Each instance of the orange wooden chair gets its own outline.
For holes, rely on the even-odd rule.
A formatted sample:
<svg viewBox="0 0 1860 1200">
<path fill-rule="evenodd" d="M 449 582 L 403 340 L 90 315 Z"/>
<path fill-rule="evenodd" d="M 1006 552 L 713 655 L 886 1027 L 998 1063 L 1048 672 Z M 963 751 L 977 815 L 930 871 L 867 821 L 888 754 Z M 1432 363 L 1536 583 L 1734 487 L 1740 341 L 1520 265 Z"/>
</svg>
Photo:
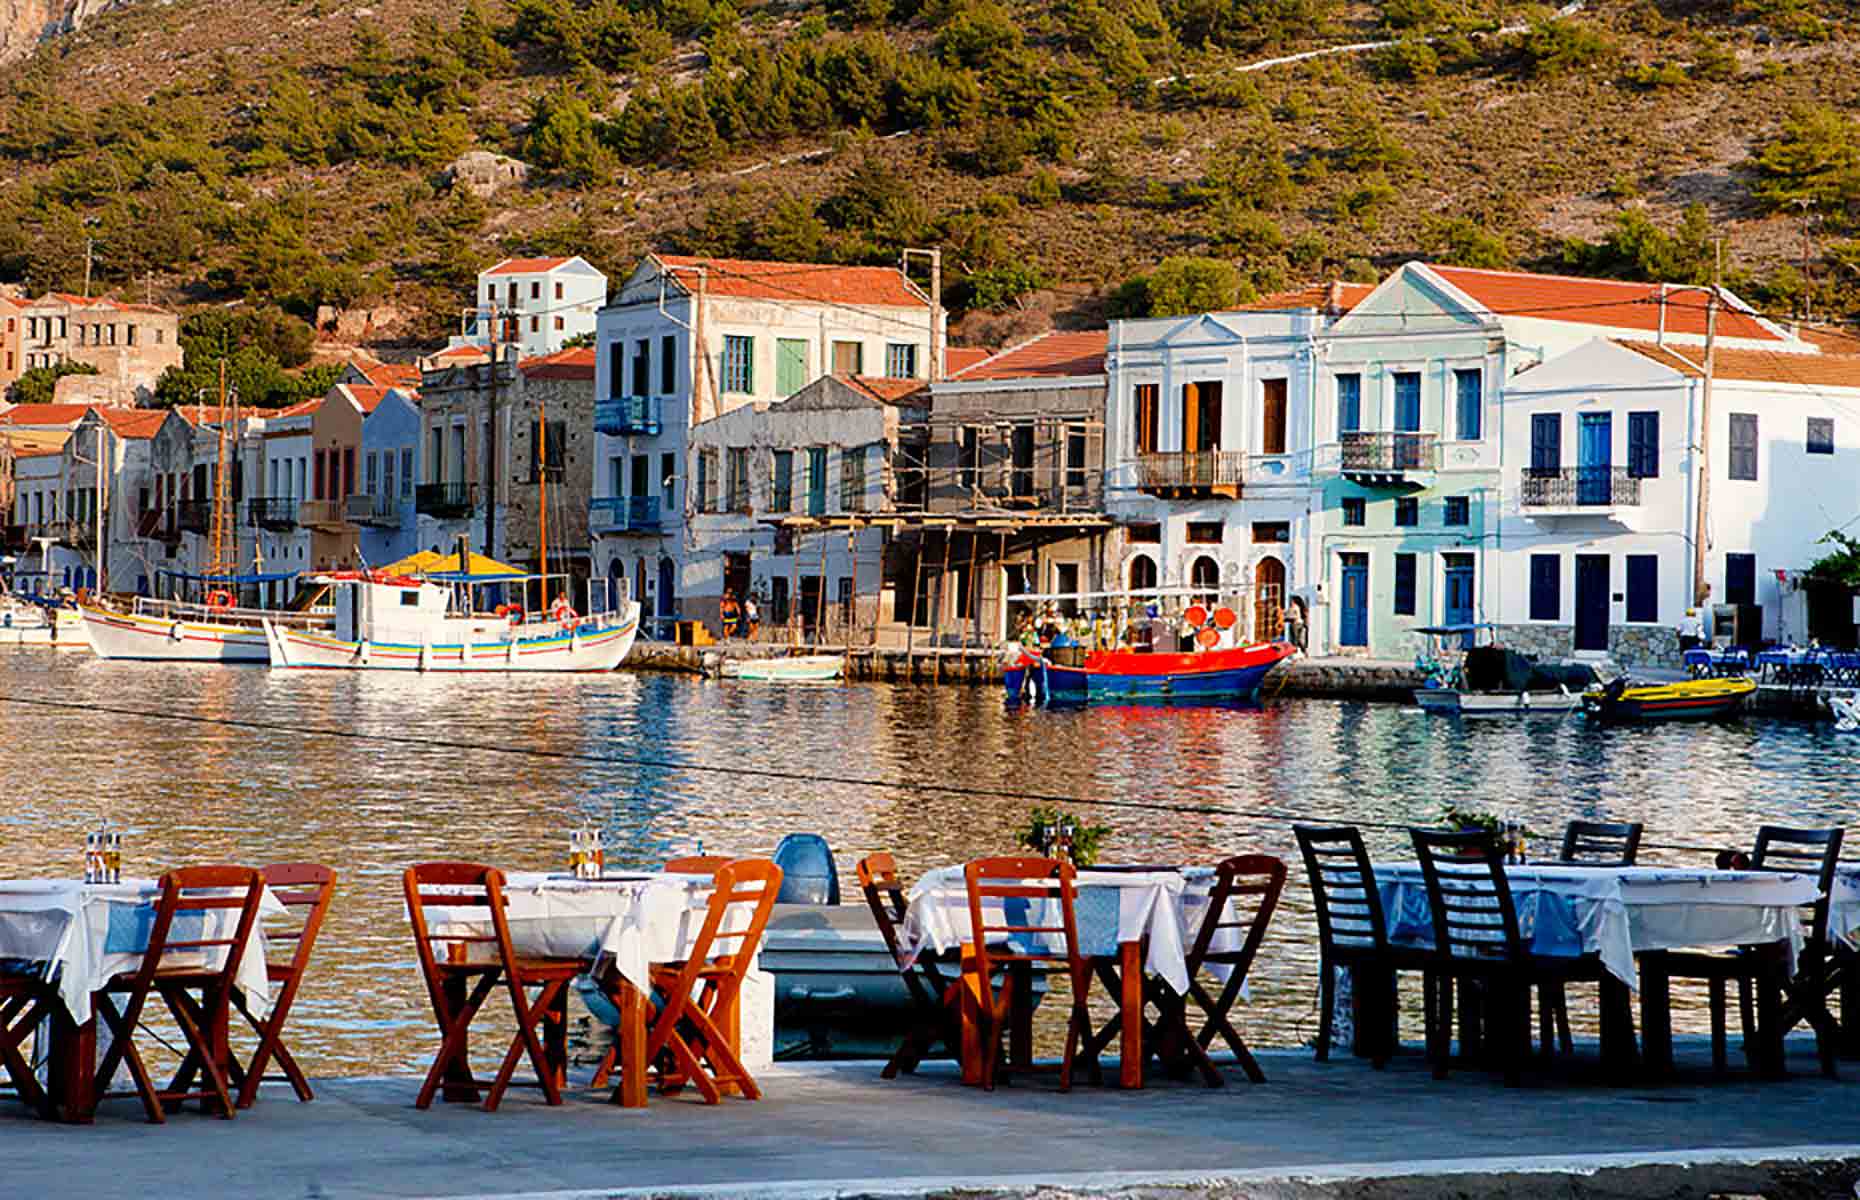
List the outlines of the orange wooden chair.
<svg viewBox="0 0 1860 1200">
<path fill-rule="evenodd" d="M 769 860 L 747 859 L 730 862 L 718 868 L 705 919 L 684 962 L 656 966 L 651 973 L 658 1010 L 648 1034 L 642 1061 L 659 1067 L 662 1092 L 673 1093 L 689 1081 L 709 1105 L 719 1103 L 725 1087 L 736 1087 L 750 1100 L 760 1099 L 761 1092 L 732 1045 L 724 1024 L 737 999 L 744 977 L 754 960 L 781 884 L 782 871 Z"/>
<path fill-rule="evenodd" d="M 1072 1004 L 1060 1074 L 1060 1090 L 1070 1090 L 1073 1063 L 1081 1042 L 1093 1037 L 1087 1002 L 1091 978 L 1089 961 L 1081 955 L 1076 922 L 1076 869 L 1066 860 L 1032 857 L 1001 857 L 971 861 L 964 869 L 971 923 L 973 967 L 981 1001 L 974 1015 L 980 1028 L 982 1087 L 994 1090 L 1003 1036 L 1015 1026 L 1015 999 L 1025 991 L 1014 978 L 1037 964 L 1064 964 L 1071 984 Z M 1056 935 L 1063 943 L 1063 953 L 1045 947 Z M 1094 1079 L 1099 1076 L 1095 1058 L 1092 1062 Z"/>
<path fill-rule="evenodd" d="M 258 871 L 237 865 L 181 868 L 162 876 L 145 953 L 137 971 L 119 974 L 96 994 L 96 1011 L 108 1026 L 112 1042 L 95 1075 L 96 1098 L 133 1094 L 139 1096 L 151 1123 L 165 1122 L 165 1107 L 196 1099 L 213 1104 L 224 1119 L 236 1115 L 226 1066 L 214 1049 L 228 1021 L 237 972 L 257 918 L 264 887 Z M 171 1013 L 188 1047 L 180 1068 L 168 1088 L 157 1088 L 133 1039 L 151 993 L 159 996 Z M 120 1065 L 126 1065 L 136 1086 L 134 1092 L 107 1093 L 105 1089 Z M 199 937 L 176 937 L 176 917 L 184 918 L 183 928 L 199 923 Z M 230 936 L 214 936 L 228 912 L 237 914 Z M 193 1089 L 195 1076 L 205 1077 L 206 1090 Z M 224 955 L 218 967 L 199 960 Z M 165 961 L 173 954 L 183 961 Z"/>
<path fill-rule="evenodd" d="M 715 874 L 718 870 L 734 861 L 727 856 L 709 855 L 699 855 L 667 860 L 662 869 L 665 873 L 684 874 Z"/>
<path fill-rule="evenodd" d="M 518 956 L 512 945 L 507 918 L 503 873 L 495 868 L 469 863 L 424 863 L 406 869 L 404 888 L 418 956 L 443 1041 L 416 1099 L 416 1107 L 426 1109 L 443 1084 L 447 1099 L 475 1100 L 484 1084 L 472 1075 L 468 1056 L 470 1024 L 501 980 L 511 1001 L 517 1032 L 483 1100 L 484 1111 L 495 1111 L 509 1086 L 540 1087 L 548 1105 L 561 1105 L 566 1059 L 566 987 L 589 967 L 588 960 Z M 426 919 L 428 906 L 484 911 L 470 923 L 490 925 L 490 933 L 433 932 Z M 534 1080 L 515 1080 L 514 1072 L 526 1053 L 537 1076 Z M 495 958 L 472 960 L 470 946 L 491 946 Z"/>
<path fill-rule="evenodd" d="M 44 1117 L 52 1116 L 52 1103 L 22 1048 L 27 1039 L 31 1038 L 58 999 L 46 983 L 33 976 L 22 974 L 0 974 L 0 1066 L 9 1082 L 8 1090 Z"/>
<path fill-rule="evenodd" d="M 238 1107 L 251 1108 L 264 1081 L 289 1082 L 301 1103 L 314 1098 L 310 1084 L 283 1041 L 282 1032 L 300 986 L 333 895 L 337 872 L 328 867 L 309 863 L 273 864 L 260 870 L 265 884 L 288 910 L 302 913 L 302 924 L 293 930 L 268 931 L 266 937 L 268 948 L 294 943 L 296 947 L 289 963 L 267 962 L 268 980 L 273 990 L 269 1012 L 263 1018 L 252 1013 L 242 992 L 234 992 L 233 1004 L 261 1038 L 252 1058 L 242 1069 L 235 1063 L 232 1072 L 240 1087 Z M 266 1076 L 265 1071 L 274 1057 L 282 1074 Z"/>
<path fill-rule="evenodd" d="M 881 1078 L 894 1079 L 900 1071 L 910 1074 L 941 1042 L 953 1058 L 960 1055 L 960 979 L 944 973 L 942 967 L 957 965 L 951 960 L 940 962 L 933 952 L 925 948 L 909 968 L 900 967 L 904 984 L 911 995 L 917 1021 L 881 1072 Z M 899 931 L 905 919 L 907 905 L 893 855 L 881 852 L 870 855 L 856 863 L 856 876 L 882 938 L 894 959 L 901 964 L 905 955 Z"/>
</svg>

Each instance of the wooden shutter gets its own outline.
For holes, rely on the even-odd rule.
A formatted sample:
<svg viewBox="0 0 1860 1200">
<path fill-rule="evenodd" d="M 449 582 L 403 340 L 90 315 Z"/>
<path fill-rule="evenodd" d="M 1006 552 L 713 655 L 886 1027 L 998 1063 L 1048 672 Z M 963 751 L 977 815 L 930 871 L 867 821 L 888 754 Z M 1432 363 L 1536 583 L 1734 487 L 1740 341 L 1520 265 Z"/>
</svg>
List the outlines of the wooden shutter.
<svg viewBox="0 0 1860 1200">
<path fill-rule="evenodd" d="M 1270 379 L 1262 382 L 1263 422 L 1261 453 L 1273 455 L 1286 453 L 1287 413 L 1287 381 L 1283 379 Z"/>
</svg>

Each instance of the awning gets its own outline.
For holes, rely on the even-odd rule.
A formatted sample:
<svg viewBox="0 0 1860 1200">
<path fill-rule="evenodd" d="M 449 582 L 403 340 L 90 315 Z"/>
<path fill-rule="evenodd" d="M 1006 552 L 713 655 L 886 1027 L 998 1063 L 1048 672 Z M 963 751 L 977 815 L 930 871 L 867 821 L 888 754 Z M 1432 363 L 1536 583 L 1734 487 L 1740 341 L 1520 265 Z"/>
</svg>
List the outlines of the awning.
<svg viewBox="0 0 1860 1200">
<path fill-rule="evenodd" d="M 442 554 L 432 551 L 421 551 L 379 569 L 390 575 L 415 577 L 426 576 L 451 580 L 492 580 L 522 578 L 530 573 L 474 552 L 468 554 L 463 565 L 458 554 Z"/>
<path fill-rule="evenodd" d="M 156 574 L 179 580 L 241 585 L 246 584 L 260 584 L 294 579 L 299 575 L 299 571 L 233 574 L 197 574 L 169 569 L 160 569 Z"/>
</svg>

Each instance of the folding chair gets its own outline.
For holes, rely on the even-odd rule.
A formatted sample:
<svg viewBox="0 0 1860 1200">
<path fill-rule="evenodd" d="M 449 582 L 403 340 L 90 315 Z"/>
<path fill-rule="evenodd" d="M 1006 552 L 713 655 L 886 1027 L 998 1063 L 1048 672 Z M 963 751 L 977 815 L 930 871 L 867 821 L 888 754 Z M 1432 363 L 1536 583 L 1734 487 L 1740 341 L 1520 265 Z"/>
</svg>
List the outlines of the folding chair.
<svg viewBox="0 0 1860 1200">
<path fill-rule="evenodd" d="M 1573 820 L 1567 823 L 1558 858 L 1558 863 L 1598 867 L 1635 865 L 1644 826 L 1638 822 L 1613 823 Z M 1565 1056 L 1573 1054 L 1573 1039 L 1568 1021 L 1566 991 L 1556 982 L 1547 982 L 1539 987 L 1539 1034 L 1541 1053 L 1549 1057 L 1558 1047 Z"/>
<path fill-rule="evenodd" d="M 941 968 L 954 962 L 939 962 L 937 956 L 926 948 L 909 968 L 900 967 L 903 981 L 911 996 L 917 1021 L 881 1072 L 881 1078 L 892 1079 L 900 1072 L 911 1073 L 941 1042 L 954 1058 L 960 1056 L 960 980 L 946 976 Z M 882 852 L 867 856 L 856 865 L 857 878 L 884 942 L 895 960 L 901 964 L 905 953 L 899 932 L 908 908 L 893 856 Z"/>
<path fill-rule="evenodd" d="M 734 861 L 729 856 L 699 855 L 668 860 L 662 868 L 663 872 L 677 874 L 713 874 L 718 870 Z"/>
<path fill-rule="evenodd" d="M 1080 952 L 1075 908 L 1076 870 L 1068 860 L 1032 857 L 1001 857 L 971 861 L 964 869 L 971 924 L 973 965 L 982 1000 L 975 1014 L 980 1030 L 982 1087 L 994 1090 L 1003 1037 L 1013 1026 L 1015 998 L 1023 990 L 1016 986 L 1015 975 L 1030 970 L 1034 964 L 1064 964 L 1071 984 L 1072 1003 L 1060 1073 L 1060 1090 L 1070 1091 L 1072 1068 L 1081 1042 L 1089 1043 L 1094 1034 L 1087 1005 L 1091 976 L 1090 963 Z M 1039 942 L 1057 935 L 1063 940 L 1063 953 L 1042 948 Z M 1095 1055 L 1091 1059 L 1095 1082 L 1099 1076 Z"/>
<path fill-rule="evenodd" d="M 288 910 L 303 910 L 303 922 L 296 930 L 266 932 L 267 947 L 295 942 L 295 950 L 289 964 L 267 961 L 268 981 L 273 990 L 269 1012 L 263 1018 L 252 1013 L 243 992 L 235 991 L 232 1003 L 260 1037 L 259 1045 L 244 1069 L 233 1063 L 233 1076 L 240 1086 L 238 1108 L 250 1108 L 263 1081 L 289 1082 L 301 1103 L 313 1099 L 311 1086 L 282 1039 L 282 1032 L 307 967 L 322 924 L 332 899 L 337 872 L 323 865 L 305 863 L 269 865 L 261 869 L 261 877 L 276 897 Z M 282 1074 L 267 1076 L 264 1072 L 274 1057 Z"/>
<path fill-rule="evenodd" d="M 472 1075 L 468 1056 L 469 1026 L 501 979 L 510 996 L 517 1032 L 485 1097 L 483 1109 L 495 1112 L 509 1086 L 540 1087 L 549 1106 L 560 1105 L 566 1058 L 566 986 L 590 967 L 586 959 L 520 957 L 513 948 L 508 925 L 503 872 L 491 867 L 466 863 L 426 863 L 406 869 L 404 887 L 419 960 L 443 1041 L 416 1099 L 416 1107 L 426 1109 L 443 1084 L 447 1099 L 475 1099 L 483 1084 Z M 491 933 L 434 932 L 427 922 L 427 907 L 484 911 L 471 925 L 489 924 Z M 537 1075 L 534 1080 L 514 1080 L 515 1069 L 526 1053 Z M 471 961 L 469 946 L 493 946 L 496 959 Z M 443 960 L 437 951 L 439 943 L 446 947 Z M 538 1038 L 538 1026 L 544 1026 L 542 1042 Z"/>
<path fill-rule="evenodd" d="M 194 1099 L 212 1103 L 226 1120 L 236 1115 L 227 1069 L 215 1050 L 228 1023 L 237 972 L 257 918 L 264 885 L 257 870 L 236 865 L 181 868 L 162 876 L 145 953 L 137 971 L 116 975 L 96 996 L 96 1010 L 109 1028 L 112 1042 L 95 1075 L 95 1092 L 99 1099 L 132 1094 L 140 1097 L 150 1123 L 164 1123 L 166 1107 Z M 189 1046 L 179 1070 L 167 1088 L 156 1088 L 134 1040 L 151 992 L 161 997 Z M 119 1065 L 127 1065 L 135 1085 L 135 1092 L 105 1092 Z M 201 925 L 198 937 L 175 937 L 177 916 Z M 237 913 L 231 936 L 213 936 L 225 913 Z M 203 1076 L 207 1090 L 192 1090 L 195 1075 Z M 191 961 L 163 963 L 172 954 Z M 209 960 L 221 952 L 224 957 L 216 967 Z"/>
<path fill-rule="evenodd" d="M 1197 1055 L 1211 1086 L 1221 1083 L 1205 1053 L 1217 1034 L 1225 1041 L 1248 1078 L 1258 1084 L 1266 1079 L 1228 1015 L 1240 994 L 1283 891 L 1287 875 L 1285 862 L 1273 856 L 1243 855 L 1229 858 L 1216 865 L 1216 878 L 1207 911 L 1186 960 L 1190 987 L 1187 997 L 1175 996 L 1161 980 L 1152 981 L 1159 1007 L 1179 1034 L 1188 1035 L 1192 1055 Z M 1231 972 L 1218 997 L 1210 996 L 1197 976 L 1209 964 L 1224 966 Z M 1198 1033 L 1190 1031 L 1186 1004 L 1192 998 L 1207 1019 Z M 1216 949 L 1216 939 L 1240 944 Z M 1250 913 L 1237 913 L 1235 907 L 1246 908 L 1250 900 Z"/>
<path fill-rule="evenodd" d="M 21 1048 L 32 1036 L 58 999 L 47 984 L 35 977 L 22 974 L 0 974 L 0 1064 L 16 1097 L 37 1111 L 40 1116 L 49 1118 L 52 1114 L 51 1098 L 40 1084 L 31 1062 Z"/>
<path fill-rule="evenodd" d="M 781 884 L 782 872 L 771 861 L 748 859 L 730 862 L 716 870 L 714 887 L 704 921 L 684 962 L 657 966 L 651 973 L 659 1011 L 653 1019 L 642 1060 L 660 1068 L 662 1093 L 674 1093 L 687 1081 L 697 1088 L 706 1104 L 719 1104 L 725 1087 L 735 1086 L 750 1100 L 761 1099 L 761 1092 L 732 1045 L 723 1024 L 740 991 L 744 976 L 753 964 Z"/>
</svg>

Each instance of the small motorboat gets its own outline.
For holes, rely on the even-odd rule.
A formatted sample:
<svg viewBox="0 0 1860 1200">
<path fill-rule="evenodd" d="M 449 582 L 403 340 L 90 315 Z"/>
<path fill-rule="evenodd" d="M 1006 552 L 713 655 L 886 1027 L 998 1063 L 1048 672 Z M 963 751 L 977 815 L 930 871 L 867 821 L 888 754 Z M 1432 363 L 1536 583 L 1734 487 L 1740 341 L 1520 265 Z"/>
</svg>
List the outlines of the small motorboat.
<svg viewBox="0 0 1860 1200">
<path fill-rule="evenodd" d="M 1696 679 L 1667 683 L 1638 684 L 1624 676 L 1602 687 L 1585 692 L 1582 698 L 1585 710 L 1592 716 L 1605 721 L 1636 722 L 1684 719 L 1713 719 L 1735 714 L 1756 689 L 1755 681 L 1740 677 Z"/>
<path fill-rule="evenodd" d="M 1542 664 L 1527 655 L 1496 645 L 1467 646 L 1464 640 L 1492 627 L 1488 625 L 1429 626 L 1416 630 L 1432 643 L 1415 662 L 1424 675 L 1424 685 L 1414 690 L 1414 701 L 1424 712 L 1453 715 L 1564 715 L 1582 706 L 1581 693 L 1597 682 L 1592 668 L 1584 664 Z"/>
<path fill-rule="evenodd" d="M 845 659 L 843 655 L 816 654 L 766 658 L 734 659 L 721 659 L 718 670 L 721 677 L 766 682 L 828 682 L 840 678 L 844 671 Z"/>
</svg>

